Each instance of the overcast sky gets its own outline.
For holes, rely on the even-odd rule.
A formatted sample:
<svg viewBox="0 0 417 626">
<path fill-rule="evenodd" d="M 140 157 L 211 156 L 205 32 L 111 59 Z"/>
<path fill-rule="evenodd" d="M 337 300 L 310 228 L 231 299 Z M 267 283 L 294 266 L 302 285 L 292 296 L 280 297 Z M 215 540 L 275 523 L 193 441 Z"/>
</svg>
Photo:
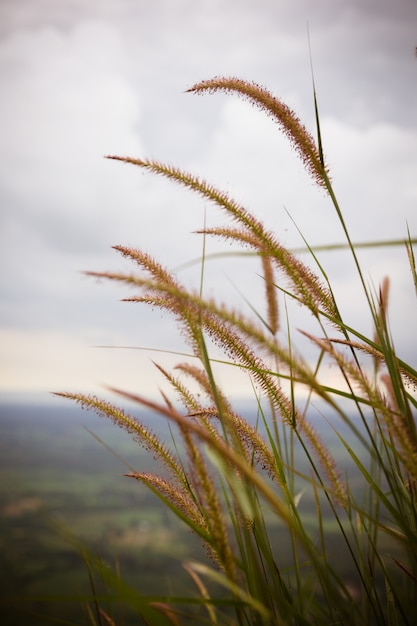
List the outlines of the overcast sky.
<svg viewBox="0 0 417 626">
<path fill-rule="evenodd" d="M 175 357 L 151 352 L 96 348 L 103 345 L 121 345 L 176 350 L 184 349 L 171 320 L 164 320 L 159 312 L 120 302 L 127 289 L 85 278 L 80 271 L 128 268 L 110 247 L 119 243 L 147 250 L 172 269 L 188 284 L 198 284 L 198 266 L 180 268 L 201 254 L 202 238 L 192 233 L 205 222 L 220 224 L 225 216 L 183 189 L 130 166 L 103 159 L 105 153 L 154 158 L 194 171 L 229 192 L 265 222 L 285 245 L 298 246 L 302 243 L 288 212 L 312 245 L 344 241 L 329 200 L 313 185 L 272 121 L 236 97 L 220 95 L 197 97 L 184 91 L 198 81 L 218 75 L 233 75 L 261 83 L 292 107 L 314 134 L 314 117 L 307 32 L 308 22 L 325 149 L 335 188 L 354 242 L 405 237 L 407 222 L 412 235 L 417 237 L 417 57 L 417 2 L 408 0 L 151 0 L 0 0 L 0 235 L 1 243 L 0 393 L 37 392 L 44 400 L 52 390 L 97 391 L 103 382 L 154 395 L 160 380 L 149 359 L 170 365 Z M 393 281 L 391 321 L 399 355 L 417 365 L 416 302 L 404 248 L 361 253 L 366 278 L 376 285 L 387 272 Z M 239 290 L 256 305 L 261 285 L 256 262 L 210 261 L 207 292 L 231 295 L 237 303 Z M 328 252 L 321 257 L 341 299 L 347 322 L 370 328 L 361 308 L 357 277 L 345 254 Z M 208 252 L 224 249 L 217 243 L 209 245 Z"/>
</svg>

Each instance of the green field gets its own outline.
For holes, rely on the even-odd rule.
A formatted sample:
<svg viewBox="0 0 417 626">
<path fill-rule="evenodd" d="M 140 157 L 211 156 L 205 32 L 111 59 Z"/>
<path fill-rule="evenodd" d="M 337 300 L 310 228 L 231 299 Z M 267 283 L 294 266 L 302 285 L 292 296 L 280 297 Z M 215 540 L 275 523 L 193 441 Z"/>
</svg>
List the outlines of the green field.
<svg viewBox="0 0 417 626">
<path fill-rule="evenodd" d="M 2 405 L 0 412 L 0 525 L 1 623 L 5 626 L 30 624 L 35 626 L 47 623 L 91 624 L 86 609 L 86 598 L 92 591 L 86 566 L 79 552 L 67 536 L 68 531 L 118 572 L 139 594 L 198 594 L 181 564 L 189 560 L 205 560 L 205 554 L 197 539 L 141 484 L 122 475 L 132 467 L 138 470 L 157 471 L 154 460 L 125 433 L 112 424 L 74 407 L 64 407 L 58 406 L 38 407 Z M 333 540 L 329 521 L 328 530 L 330 551 L 344 576 L 349 578 L 350 562 L 335 531 Z M 279 564 L 289 565 L 291 556 L 284 529 L 277 524 L 271 535 Z M 143 624 L 140 618 L 129 613 L 125 607 L 112 605 L 109 610 L 118 624 Z M 313 533 L 315 504 L 311 494 L 305 493 L 300 504 L 307 523 L 311 517 Z M 151 415 L 148 420 L 159 434 L 169 437 L 169 432 L 163 422 L 150 422 L 159 419 Z M 106 594 L 109 589 L 95 577 L 95 591 Z M 121 458 L 116 457 L 82 425 L 87 427 Z M 334 445 L 335 455 L 339 454 L 338 448 Z"/>
<path fill-rule="evenodd" d="M 141 448 L 115 427 L 77 409 L 62 409 L 16 406 L 2 406 L 0 414 L 0 531 L 1 623 L 5 626 L 16 624 L 45 624 L 46 617 L 71 621 L 78 624 L 89 623 L 82 600 L 77 598 L 92 593 L 83 559 L 65 535 L 69 530 L 107 563 L 119 569 L 123 577 L 140 593 L 157 594 L 170 589 L 175 581 L 175 592 L 183 591 L 186 578 L 180 562 L 192 558 L 205 558 L 198 542 L 155 497 L 136 481 L 122 476 L 129 468 L 95 439 L 82 425 L 87 426 L 128 463 L 136 469 L 150 468 L 154 463 Z M 44 600 L 45 596 L 64 596 L 76 598 L 71 602 Z"/>
</svg>

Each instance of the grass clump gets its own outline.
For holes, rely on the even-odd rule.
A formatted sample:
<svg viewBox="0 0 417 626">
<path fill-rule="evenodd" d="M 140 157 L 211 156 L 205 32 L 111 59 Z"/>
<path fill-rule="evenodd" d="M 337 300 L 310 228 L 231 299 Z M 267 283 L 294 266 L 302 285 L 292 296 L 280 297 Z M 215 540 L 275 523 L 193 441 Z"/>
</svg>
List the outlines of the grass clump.
<svg viewBox="0 0 417 626">
<path fill-rule="evenodd" d="M 248 625 L 367 624 L 415 624 L 417 620 L 417 489 L 416 370 L 397 355 L 388 324 L 389 280 L 385 280 L 376 295 L 366 284 L 325 164 L 315 95 L 318 144 L 291 110 L 261 86 L 234 78 L 217 78 L 196 84 L 191 93 L 236 92 L 274 119 L 291 143 L 314 182 L 328 193 L 341 224 L 366 300 L 374 334 L 369 337 L 351 327 L 341 314 L 325 270 L 310 247 L 313 268 L 284 246 L 254 215 L 226 194 L 199 177 L 161 162 L 128 157 L 109 156 L 174 181 L 216 205 L 232 220 L 230 225 L 202 229 L 199 233 L 244 245 L 259 259 L 265 291 L 265 316 L 257 309 L 250 314 L 203 295 L 202 285 L 190 290 L 167 268 L 141 250 L 116 245 L 115 250 L 133 262 L 135 273 L 88 273 L 134 288 L 129 301 L 152 306 L 174 316 L 192 357 L 171 372 L 158 363 L 158 370 L 171 387 L 176 402 L 163 392 L 159 403 L 127 390 L 111 389 L 116 395 L 163 415 L 174 425 L 181 444 L 174 454 L 140 421 L 114 404 L 86 394 L 60 393 L 123 427 L 161 462 L 161 474 L 131 471 L 128 476 L 150 488 L 205 544 L 208 562 L 184 564 L 190 576 L 190 597 L 174 599 L 162 591 L 158 597 L 141 598 L 139 612 L 148 623 L 191 623 Z M 213 345 L 224 364 L 241 369 L 258 405 L 250 419 L 239 412 L 217 381 L 213 366 Z M 302 332 L 315 351 L 315 362 L 305 360 L 295 349 L 289 316 L 283 326 L 279 300 L 296 302 L 311 316 L 316 329 Z M 316 402 L 344 456 L 344 463 L 318 431 L 313 415 Z M 330 363 L 341 381 L 330 386 L 321 382 L 322 369 Z M 409 233 L 405 245 L 416 286 L 413 241 Z M 305 498 L 314 504 L 313 515 L 302 508 Z M 282 545 L 290 546 L 291 559 L 284 559 Z"/>
</svg>

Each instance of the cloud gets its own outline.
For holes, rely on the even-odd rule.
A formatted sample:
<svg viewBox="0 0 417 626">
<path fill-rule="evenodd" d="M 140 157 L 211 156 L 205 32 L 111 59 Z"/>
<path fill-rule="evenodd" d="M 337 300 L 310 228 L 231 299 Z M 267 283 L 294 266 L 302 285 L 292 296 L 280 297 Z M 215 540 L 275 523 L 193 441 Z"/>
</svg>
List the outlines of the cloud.
<svg viewBox="0 0 417 626">
<path fill-rule="evenodd" d="M 333 166 L 335 187 L 343 200 L 342 208 L 346 213 L 346 218 L 352 229 L 353 235 L 356 240 L 360 239 L 405 237 L 406 233 L 406 222 L 413 226 L 417 193 L 417 185 L 413 173 L 417 166 L 417 153 L 415 149 L 417 138 L 417 133 L 389 123 L 376 122 L 365 128 L 359 129 L 335 119 L 327 119 L 323 126 L 324 139 L 330 162 Z M 401 193 L 401 202 L 397 201 Z"/>
<path fill-rule="evenodd" d="M 0 330 L 1 349 L 0 367 L 1 391 L 17 392 L 23 389 L 28 392 L 40 391 L 47 394 L 57 391 L 74 391 L 90 393 L 103 393 L 104 385 L 111 385 L 126 389 L 133 389 L 144 394 L 157 389 L 161 379 L 151 361 L 157 354 L 137 350 L 98 348 L 89 344 L 85 334 L 66 334 L 61 331 L 39 331 L 35 333 L 22 330 L 9 330 L 5 332 Z M 165 361 L 174 362 L 174 356 L 164 356 Z"/>
<path fill-rule="evenodd" d="M 225 217 L 194 194 L 131 166 L 102 159 L 108 153 L 155 158 L 197 172 L 241 201 L 272 228 L 283 243 L 297 247 L 302 241 L 285 208 L 312 245 L 343 239 L 334 211 L 322 191 L 317 190 L 274 123 L 239 98 L 219 96 L 200 98 L 182 92 L 194 82 L 218 74 L 233 74 L 260 81 L 295 109 L 310 130 L 315 131 L 305 21 L 309 20 L 325 147 L 340 202 L 355 239 L 404 236 L 406 219 L 414 229 L 416 146 L 413 85 L 415 72 L 414 35 L 410 3 L 402 2 L 396 16 L 391 14 L 390 3 L 317 1 L 310 17 L 311 2 L 279 3 L 265 0 L 254 8 L 254 2 L 173 2 L 133 3 L 126 0 L 55 2 L 42 0 L 0 4 L 0 82 L 3 94 L 0 103 L 0 157 L 2 330 L 10 338 L 3 343 L 4 362 L 9 373 L 3 385 L 50 388 L 59 382 L 60 355 L 65 354 L 65 378 L 71 381 L 110 379 L 100 373 L 100 356 L 85 357 L 83 345 L 118 344 L 179 347 L 172 321 L 164 325 L 161 313 L 117 302 L 127 290 L 80 276 L 80 269 L 104 270 L 130 267 L 109 248 L 115 243 L 143 248 L 173 268 L 201 255 L 202 237 L 191 234 L 205 223 L 223 223 Z M 257 262 L 225 259 L 207 263 L 207 292 L 243 305 L 238 288 L 255 304 L 263 297 Z M 396 324 L 402 326 L 401 311 L 411 310 L 401 257 L 382 252 L 362 256 L 375 285 L 387 269 L 398 284 L 394 303 Z M 339 284 L 344 306 L 351 310 L 358 288 L 345 256 L 324 256 L 330 271 Z M 136 366 L 121 352 L 117 367 L 122 371 L 147 372 L 147 365 Z M 187 285 L 199 283 L 199 264 L 178 272 Z M 224 249 L 223 243 L 209 243 L 208 252 Z"/>
<path fill-rule="evenodd" d="M 110 146 L 138 150 L 138 143 L 132 131 L 137 121 L 140 109 L 137 95 L 128 83 L 126 68 L 128 61 L 121 42 L 111 27 L 88 22 L 66 36 L 50 28 L 29 34 L 18 34 L 2 46 L 2 60 L 10 75 L 4 78 L 5 90 L 1 105 L 1 116 L 4 121 L 2 155 L 2 188 L 18 200 L 23 211 L 30 215 L 30 206 L 34 199 L 39 202 L 35 209 L 38 220 L 71 210 L 88 213 L 88 208 L 98 209 L 91 200 L 106 177 L 99 157 Z M 19 67 L 18 74 L 9 72 L 13 63 Z"/>
<path fill-rule="evenodd" d="M 111 27 L 98 23 L 84 23 L 67 35 L 52 28 L 12 35 L 0 48 L 1 78 L 4 88 L 0 109 L 2 128 L 1 168 L 0 179 L 2 203 L 1 226 L 3 235 L 2 260 L 9 271 L 2 278 L 7 281 L 7 289 L 21 294 L 24 283 L 26 298 L 39 300 L 46 293 L 51 297 L 59 292 L 60 281 L 68 279 L 67 259 L 72 256 L 73 287 L 76 269 L 81 269 L 75 256 L 87 258 L 108 246 L 118 198 L 123 202 L 123 189 L 132 192 L 133 183 L 126 182 L 117 193 L 108 175 L 109 167 L 102 157 L 109 149 L 141 151 L 140 142 L 134 129 L 140 115 L 139 97 L 129 83 L 129 63 L 122 41 Z"/>
</svg>

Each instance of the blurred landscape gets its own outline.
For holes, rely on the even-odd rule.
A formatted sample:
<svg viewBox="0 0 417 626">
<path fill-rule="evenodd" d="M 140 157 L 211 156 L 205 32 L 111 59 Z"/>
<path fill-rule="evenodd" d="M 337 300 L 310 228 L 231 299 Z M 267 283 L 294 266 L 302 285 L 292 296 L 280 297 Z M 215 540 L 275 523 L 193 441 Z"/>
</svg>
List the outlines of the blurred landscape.
<svg viewBox="0 0 417 626">
<path fill-rule="evenodd" d="M 131 469 L 157 469 L 151 457 L 124 432 L 112 424 L 84 412 L 78 407 L 34 407 L 22 405 L 0 405 L 0 525 L 0 564 L 2 625 L 27 624 L 29 614 L 31 624 L 45 624 L 45 616 L 72 619 L 76 623 L 89 623 L 80 598 L 92 592 L 83 559 L 64 537 L 68 529 L 110 565 L 119 568 L 123 578 L 129 581 L 141 593 L 161 593 L 164 579 L 178 583 L 177 592 L 181 590 L 181 578 L 186 579 L 180 564 L 184 559 L 203 557 L 199 543 L 154 496 L 138 482 L 122 475 Z M 72 603 L 45 601 L 22 602 L 23 597 L 53 596 L 74 596 Z M 119 460 L 84 428 L 83 423 L 125 461 Z M 169 430 L 152 415 L 155 424 L 154 431 L 169 436 Z"/>
<path fill-rule="evenodd" d="M 57 403 L 44 406 L 0 404 L 0 541 L 1 613 L 3 626 L 31 624 L 36 626 L 47 622 L 89 624 L 85 597 L 92 593 L 88 572 L 82 557 L 67 536 L 68 531 L 115 570 L 140 594 L 175 594 L 184 596 L 199 595 L 181 564 L 189 560 L 206 561 L 204 549 L 190 531 L 150 492 L 140 483 L 123 475 L 132 469 L 160 472 L 160 468 L 152 457 L 125 432 L 105 420 L 75 406 Z M 341 569 L 343 575 L 349 577 L 349 559 L 343 558 L 344 550 L 333 518 L 329 517 L 327 530 L 329 553 Z M 270 520 L 277 528 L 272 535 L 279 563 L 288 566 L 291 561 L 291 543 L 285 540 L 285 531 L 276 520 Z M 173 439 L 168 426 L 158 415 L 141 413 L 139 418 L 168 443 Z M 310 516 L 313 532 L 315 521 L 315 503 L 313 494 L 306 489 L 299 503 L 308 525 Z M 343 467 L 347 467 L 346 454 L 329 426 L 322 434 Z M 119 617 L 112 606 L 112 611 L 117 624 L 142 623 L 122 606 Z M 359 476 L 350 472 L 350 484 L 354 485 Z M 303 470 L 302 455 L 297 467 Z"/>
</svg>

